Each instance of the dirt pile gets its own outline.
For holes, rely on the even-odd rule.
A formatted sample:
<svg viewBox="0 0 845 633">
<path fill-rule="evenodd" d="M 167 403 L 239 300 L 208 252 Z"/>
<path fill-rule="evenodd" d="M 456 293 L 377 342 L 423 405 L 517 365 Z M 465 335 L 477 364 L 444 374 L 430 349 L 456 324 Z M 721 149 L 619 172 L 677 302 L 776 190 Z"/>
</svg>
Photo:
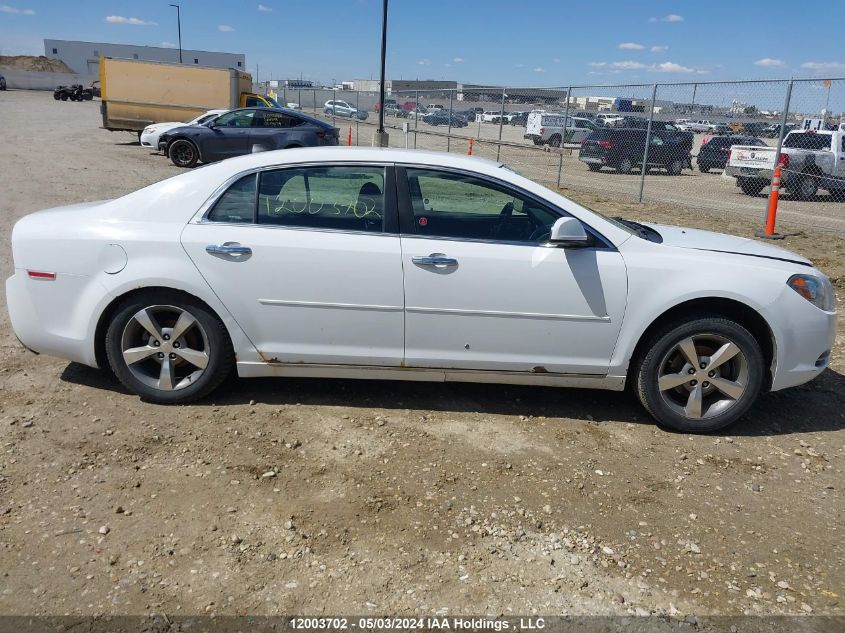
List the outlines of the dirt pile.
<svg viewBox="0 0 845 633">
<path fill-rule="evenodd" d="M 0 56 L 0 66 L 5 67 L 13 68 L 26 71 L 45 72 L 53 72 L 71 73 L 75 72 L 62 61 L 57 59 L 50 59 L 44 56 L 33 56 L 21 55 L 19 56 Z"/>
</svg>

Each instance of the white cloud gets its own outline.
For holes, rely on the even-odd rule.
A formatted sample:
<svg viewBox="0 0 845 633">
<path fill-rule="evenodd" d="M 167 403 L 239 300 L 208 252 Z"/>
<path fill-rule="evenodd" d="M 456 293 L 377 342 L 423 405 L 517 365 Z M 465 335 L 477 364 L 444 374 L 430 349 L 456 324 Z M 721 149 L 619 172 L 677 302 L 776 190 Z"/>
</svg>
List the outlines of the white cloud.
<svg viewBox="0 0 845 633">
<path fill-rule="evenodd" d="M 801 64 L 801 68 L 815 72 L 824 72 L 845 73 L 845 62 L 806 62 Z"/>
<path fill-rule="evenodd" d="M 704 69 L 688 67 L 672 62 L 666 62 L 659 64 L 655 64 L 647 65 L 637 61 L 627 60 L 628 61 L 605 62 L 592 62 L 587 65 L 597 69 L 606 70 L 615 73 L 622 71 L 647 70 L 651 72 L 670 73 L 693 74 L 705 74 L 710 71 Z"/>
<path fill-rule="evenodd" d="M 177 45 L 174 43 L 166 41 L 164 41 L 160 43 L 160 47 L 169 48 L 176 48 Z"/>
<path fill-rule="evenodd" d="M 222 25 L 218 25 L 218 31 L 223 32 L 231 32 L 235 31 L 234 27 L 228 25 L 220 24 Z"/>
<path fill-rule="evenodd" d="M 560 58 L 554 58 L 553 61 L 555 63 L 560 63 Z"/>
<path fill-rule="evenodd" d="M 670 48 L 669 47 L 664 45 L 655 45 L 650 48 L 651 53 L 661 53 L 666 51 Z"/>
<path fill-rule="evenodd" d="M 757 66 L 773 68 L 781 68 L 786 66 L 785 62 L 779 59 L 769 58 L 762 58 L 752 63 Z"/>
<path fill-rule="evenodd" d="M 463 63 L 464 61 L 464 59 L 460 57 L 456 57 L 453 59 L 453 63 L 458 64 Z"/>
<path fill-rule="evenodd" d="M 430 64 L 430 60 L 426 58 L 425 58 L 418 61 L 418 65 L 428 65 Z"/>
<path fill-rule="evenodd" d="M 139 26 L 156 26 L 158 23 L 151 21 L 147 21 L 134 17 L 128 17 L 114 15 L 105 17 L 106 23 Z"/>
<path fill-rule="evenodd" d="M 669 14 L 661 18 L 653 17 L 649 18 L 649 22 L 664 22 L 675 23 L 684 21 L 683 17 L 677 14 Z"/>
<path fill-rule="evenodd" d="M 669 73 L 696 74 L 705 74 L 709 72 L 708 70 L 696 68 L 688 67 L 672 62 L 666 62 L 654 65 L 649 69 L 654 72 Z"/>
<path fill-rule="evenodd" d="M 524 68 L 525 66 L 526 65 L 522 63 L 518 63 L 513 66 L 516 68 Z"/>
<path fill-rule="evenodd" d="M 0 12 L 12 14 L 29 15 L 34 15 L 35 11 L 31 9 L 21 9 L 7 5 L 0 5 Z"/>
<path fill-rule="evenodd" d="M 592 62 L 588 65 L 595 68 L 599 68 L 611 70 L 635 70 L 648 68 L 645 64 L 639 62 L 628 60 L 629 61 L 607 62 Z"/>
<path fill-rule="evenodd" d="M 272 7 L 262 4 L 258 4 L 258 8 L 257 6 L 258 11 L 263 12 L 271 12 L 273 11 Z"/>
<path fill-rule="evenodd" d="M 624 50 L 644 50 L 645 46 L 641 44 L 633 42 L 624 42 L 619 44 L 617 48 Z"/>
<path fill-rule="evenodd" d="M 532 70 L 537 73 L 544 73 L 546 72 L 544 68 L 542 67 L 536 67 Z"/>
</svg>

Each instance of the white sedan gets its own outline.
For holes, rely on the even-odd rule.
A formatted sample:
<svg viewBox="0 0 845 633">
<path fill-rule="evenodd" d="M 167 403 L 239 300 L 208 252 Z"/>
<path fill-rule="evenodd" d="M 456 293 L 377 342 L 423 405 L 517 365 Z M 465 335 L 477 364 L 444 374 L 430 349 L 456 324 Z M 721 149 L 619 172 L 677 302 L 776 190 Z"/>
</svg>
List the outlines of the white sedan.
<svg viewBox="0 0 845 633">
<path fill-rule="evenodd" d="M 628 383 L 652 416 L 666 426 L 690 432 L 712 431 L 733 422 L 750 408 L 760 392 L 796 386 L 815 378 L 827 368 L 835 334 L 835 301 L 830 280 L 803 257 L 765 243 L 708 232 L 607 218 L 519 175 L 499 163 L 454 154 L 370 148 L 305 148 L 245 155 L 174 177 L 111 201 L 80 204 L 34 213 L 16 223 L 12 237 L 15 273 L 7 282 L 8 307 L 16 336 L 29 349 L 96 367 L 110 366 L 127 389 L 154 403 L 182 403 L 206 396 L 235 368 L 240 376 L 296 376 L 482 382 L 623 390 Z"/>
<path fill-rule="evenodd" d="M 146 127 L 140 134 L 140 143 L 142 147 L 148 148 L 159 149 L 159 140 L 161 135 L 166 132 L 176 128 L 191 125 L 201 125 L 229 111 L 224 109 L 212 109 L 187 122 L 165 122 L 153 124 Z"/>
</svg>

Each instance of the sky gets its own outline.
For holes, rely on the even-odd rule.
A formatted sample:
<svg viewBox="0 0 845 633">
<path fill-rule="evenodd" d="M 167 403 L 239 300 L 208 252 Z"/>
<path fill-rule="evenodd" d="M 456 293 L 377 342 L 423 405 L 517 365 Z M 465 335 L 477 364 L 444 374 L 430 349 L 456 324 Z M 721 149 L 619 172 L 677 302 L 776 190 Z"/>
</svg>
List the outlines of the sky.
<svg viewBox="0 0 845 633">
<path fill-rule="evenodd" d="M 688 0 L 528 0 L 390 0 L 387 78 L 456 80 L 470 83 L 524 86 L 564 86 L 576 84 L 804 77 L 845 76 L 845 53 L 840 35 L 845 19 L 844 0 L 824 3 L 806 19 L 791 19 L 797 8 L 793 0 L 695 2 Z M 326 83 L 378 76 L 382 0 L 181 0 L 183 48 L 245 53 L 248 70 L 260 80 L 299 77 Z M 43 38 L 97 41 L 158 46 L 177 45 L 176 11 L 167 0 L 0 0 L 0 54 L 43 54 Z"/>
</svg>

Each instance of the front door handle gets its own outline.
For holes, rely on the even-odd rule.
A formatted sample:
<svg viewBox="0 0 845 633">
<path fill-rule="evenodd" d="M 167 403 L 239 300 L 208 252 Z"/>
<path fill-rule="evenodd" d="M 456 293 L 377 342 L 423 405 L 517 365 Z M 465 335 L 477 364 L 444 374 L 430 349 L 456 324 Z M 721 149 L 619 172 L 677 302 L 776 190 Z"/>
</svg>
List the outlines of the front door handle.
<svg viewBox="0 0 845 633">
<path fill-rule="evenodd" d="M 234 243 L 227 242 L 221 245 L 208 245 L 205 249 L 207 253 L 215 255 L 229 255 L 235 257 L 248 256 L 252 254 L 251 248 Z"/>
<path fill-rule="evenodd" d="M 434 253 L 427 256 L 418 256 L 412 257 L 412 263 L 421 266 L 446 267 L 456 267 L 459 262 L 455 259 L 447 257 L 443 254 L 439 253 Z"/>
</svg>

